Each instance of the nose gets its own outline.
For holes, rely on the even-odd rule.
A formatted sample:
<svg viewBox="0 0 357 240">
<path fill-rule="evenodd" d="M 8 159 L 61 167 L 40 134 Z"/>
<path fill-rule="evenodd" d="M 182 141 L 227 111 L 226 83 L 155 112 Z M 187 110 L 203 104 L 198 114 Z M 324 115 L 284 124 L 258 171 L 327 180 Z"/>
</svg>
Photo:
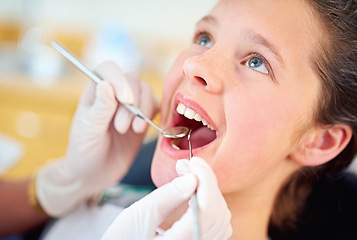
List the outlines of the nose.
<svg viewBox="0 0 357 240">
<path fill-rule="evenodd" d="M 183 67 L 183 73 L 190 83 L 203 89 L 208 92 L 215 94 L 222 92 L 223 88 L 223 81 L 224 65 L 224 61 L 221 55 L 216 52 L 211 48 L 202 53 L 188 57 L 184 62 Z"/>
</svg>

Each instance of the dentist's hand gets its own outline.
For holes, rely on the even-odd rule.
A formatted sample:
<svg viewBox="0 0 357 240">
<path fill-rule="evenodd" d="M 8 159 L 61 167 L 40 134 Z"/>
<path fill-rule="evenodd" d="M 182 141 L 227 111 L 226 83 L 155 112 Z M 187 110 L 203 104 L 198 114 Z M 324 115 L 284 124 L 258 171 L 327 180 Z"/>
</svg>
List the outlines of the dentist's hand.
<svg viewBox="0 0 357 240">
<path fill-rule="evenodd" d="M 117 101 L 138 106 L 148 117 L 153 117 L 157 110 L 157 101 L 152 95 L 150 87 L 139 80 L 136 76 L 128 74 L 124 75 L 119 68 L 113 62 L 105 62 L 96 69 L 96 73 L 102 76 L 105 81 L 95 84 L 91 79 L 81 98 L 75 114 L 71 129 L 69 143 L 66 156 L 62 159 L 48 164 L 41 169 L 36 178 L 36 190 L 38 199 L 43 209 L 51 216 L 60 216 L 72 210 L 96 193 L 118 182 L 126 173 L 130 167 L 137 152 L 141 145 L 147 125 L 143 120 L 136 117 Z"/>
<path fill-rule="evenodd" d="M 172 225 L 172 227 L 159 236 L 156 234 L 156 230 L 163 221 L 177 208 L 188 200 L 195 191 L 198 183 L 197 194 L 200 228 L 200 236 L 202 240 L 221 240 L 228 239 L 232 233 L 232 228 L 230 222 L 231 214 L 223 197 L 218 187 L 216 178 L 212 170 L 206 162 L 202 159 L 194 156 L 190 161 L 184 160 L 179 160 L 176 166 L 178 174 L 185 172 L 185 174 L 175 179 L 171 182 L 157 189 L 122 212 L 107 230 L 101 240 L 129 239 L 136 240 L 148 239 L 163 240 L 173 240 L 192 239 L 193 235 L 193 213 L 190 206 L 181 218 Z"/>
</svg>

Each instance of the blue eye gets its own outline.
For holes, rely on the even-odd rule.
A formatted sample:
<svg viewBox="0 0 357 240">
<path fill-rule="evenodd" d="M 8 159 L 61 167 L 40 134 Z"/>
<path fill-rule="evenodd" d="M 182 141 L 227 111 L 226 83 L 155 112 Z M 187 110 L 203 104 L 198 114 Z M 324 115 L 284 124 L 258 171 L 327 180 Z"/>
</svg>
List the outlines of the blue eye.
<svg viewBox="0 0 357 240">
<path fill-rule="evenodd" d="M 200 34 L 199 33 L 198 39 L 197 37 L 196 43 L 202 46 L 204 46 L 208 48 L 212 47 L 212 43 L 211 39 L 208 34 L 204 33 Z"/>
<path fill-rule="evenodd" d="M 259 56 L 254 55 L 245 62 L 245 66 L 246 66 L 254 70 L 265 74 L 269 74 L 269 67 L 264 58 Z"/>
</svg>

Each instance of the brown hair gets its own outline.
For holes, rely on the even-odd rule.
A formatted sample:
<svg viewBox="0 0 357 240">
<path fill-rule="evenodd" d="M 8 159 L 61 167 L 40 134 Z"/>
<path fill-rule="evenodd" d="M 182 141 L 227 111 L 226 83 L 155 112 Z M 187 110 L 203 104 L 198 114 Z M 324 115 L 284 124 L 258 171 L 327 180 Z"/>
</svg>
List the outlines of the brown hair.
<svg viewBox="0 0 357 240">
<path fill-rule="evenodd" d="M 311 57 L 315 70 L 321 79 L 322 83 L 321 95 L 315 111 L 316 119 L 317 123 L 323 126 L 332 125 L 338 123 L 344 123 L 349 125 L 353 131 L 353 136 L 347 147 L 336 157 L 323 165 L 314 167 L 304 167 L 293 175 L 282 188 L 277 197 L 271 218 L 270 227 L 282 231 L 294 230 L 299 221 L 300 215 L 305 206 L 305 203 L 312 190 L 312 186 L 322 177 L 327 177 L 339 172 L 344 169 L 352 162 L 357 150 L 357 35 L 357 0 L 305 0 L 313 8 L 321 22 L 324 29 L 320 29 L 325 32 L 325 38 L 320 40 L 320 47 L 317 54 Z"/>
</svg>

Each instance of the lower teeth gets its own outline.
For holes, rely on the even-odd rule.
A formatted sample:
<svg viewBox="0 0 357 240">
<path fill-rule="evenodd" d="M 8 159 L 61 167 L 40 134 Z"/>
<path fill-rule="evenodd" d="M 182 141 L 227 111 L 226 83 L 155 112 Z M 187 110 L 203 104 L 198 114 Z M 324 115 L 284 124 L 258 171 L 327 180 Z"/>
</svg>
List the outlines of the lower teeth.
<svg viewBox="0 0 357 240">
<path fill-rule="evenodd" d="M 171 144 L 172 148 L 176 149 L 177 150 L 181 150 L 181 149 L 178 145 L 181 143 L 182 139 L 181 138 L 177 138 L 175 139 L 171 139 Z"/>
<path fill-rule="evenodd" d="M 178 146 L 172 143 L 171 144 L 171 145 L 174 149 L 179 150 L 181 150 Z"/>
</svg>

